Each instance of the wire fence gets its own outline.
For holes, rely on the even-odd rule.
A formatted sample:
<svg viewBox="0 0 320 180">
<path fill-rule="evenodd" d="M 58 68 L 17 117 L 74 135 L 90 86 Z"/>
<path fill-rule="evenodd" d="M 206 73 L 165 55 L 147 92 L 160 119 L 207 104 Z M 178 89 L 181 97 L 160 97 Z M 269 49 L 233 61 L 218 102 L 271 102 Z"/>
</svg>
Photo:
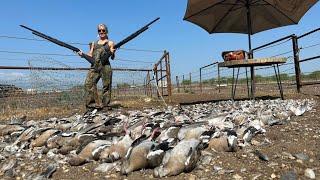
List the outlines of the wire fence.
<svg viewBox="0 0 320 180">
<path fill-rule="evenodd" d="M 61 49 L 58 50 L 52 49 L 52 52 L 42 52 L 39 50 L 39 43 L 46 43 L 42 45 L 46 47 L 49 43 L 43 40 L 26 37 L 20 37 L 0 35 L 0 57 L 1 67 L 8 66 L 14 67 L 18 66 L 27 67 L 27 69 L 0 69 L 0 106 L 3 111 L 9 108 L 33 107 L 42 107 L 52 105 L 78 105 L 83 103 L 84 91 L 83 86 L 89 64 L 86 61 L 80 60 L 78 56 L 67 51 L 61 53 Z M 294 91 L 298 82 L 300 86 L 307 84 L 316 84 L 320 79 L 319 62 L 320 55 L 319 48 L 320 44 L 319 37 L 319 29 L 317 29 L 300 36 L 291 35 L 253 49 L 254 58 L 275 57 L 285 57 L 288 61 L 280 66 L 280 75 L 285 91 Z M 123 48 L 118 50 L 116 60 L 111 62 L 114 70 L 112 83 L 113 89 L 112 95 L 114 99 L 125 97 L 150 96 L 157 97 L 159 94 L 159 87 L 157 87 L 155 79 L 162 81 L 167 75 L 159 73 L 161 77 L 156 78 L 153 74 L 154 66 L 158 59 L 166 53 L 164 51 L 128 48 Z M 211 94 L 229 94 L 231 89 L 232 79 L 232 75 L 238 76 L 238 82 L 237 93 L 242 94 L 247 94 L 250 74 L 249 69 L 243 68 L 238 69 L 218 68 L 217 62 L 222 62 L 222 60 L 214 60 L 211 64 L 205 65 L 191 72 L 172 77 L 172 93 Z M 256 90 L 267 93 L 278 90 L 274 66 L 255 67 Z M 37 48 L 27 48 L 27 50 L 15 49 L 6 49 L 4 45 L 8 40 L 13 41 L 24 41 Z M 301 72 L 299 75 L 301 82 L 297 81 L 297 65 L 297 61 Z M 73 43 L 69 43 L 81 46 L 88 46 L 88 43 Z M 294 36 L 297 40 L 297 49 L 294 48 Z M 101 88 L 101 82 L 97 86 Z M 131 57 L 131 59 L 123 58 L 124 57 Z"/>
<path fill-rule="evenodd" d="M 52 59 L 42 57 L 36 59 L 30 60 L 26 69 L 0 69 L 0 99 L 1 109 L 4 110 L 10 108 L 29 108 L 55 106 L 75 105 L 84 104 L 84 83 L 88 69 L 73 69 L 72 68 Z M 145 84 L 147 72 L 153 70 L 149 69 L 133 69 L 115 68 L 113 72 L 112 93 L 113 99 L 118 99 L 122 97 L 129 97 L 146 96 L 146 88 Z M 149 91 L 156 95 L 155 86 L 149 86 L 154 90 Z M 102 82 L 98 82 L 98 89 L 101 90 L 102 86 Z M 42 67 L 45 69 L 38 69 Z M 71 68 L 72 70 L 66 70 Z"/>
<path fill-rule="evenodd" d="M 303 37 L 298 37 L 298 47 L 296 51 L 293 47 L 293 39 L 295 35 L 291 35 L 253 49 L 254 59 L 269 57 L 273 58 L 284 57 L 287 59 L 286 63 L 279 65 L 281 82 L 286 92 L 295 91 L 297 84 L 297 78 L 295 58 L 297 57 L 301 60 L 300 64 L 298 58 L 298 64 L 301 72 L 299 76 L 302 83 L 299 86 L 307 83 L 312 84 L 319 81 L 320 77 L 320 61 L 316 60 L 320 58 L 320 52 L 319 48 L 320 44 L 319 35 L 319 29 L 317 29 L 303 35 Z M 249 94 L 249 90 L 250 68 L 245 68 L 235 69 L 234 73 L 232 68 L 218 68 L 218 64 L 212 63 L 212 64 L 203 66 L 191 72 L 176 76 L 174 80 L 174 88 L 173 92 L 178 93 L 186 93 L 197 94 L 202 93 L 217 94 L 230 93 L 233 75 L 238 77 L 238 83 L 237 93 L 242 94 Z M 256 90 L 257 92 L 261 91 L 266 93 L 278 90 L 277 82 L 275 74 L 275 68 L 272 66 L 267 66 L 263 67 L 255 67 L 255 72 Z M 216 60 L 212 62 L 221 62 L 224 60 Z"/>
<path fill-rule="evenodd" d="M 320 34 L 319 29 L 316 29 L 312 31 L 298 37 L 299 39 L 299 52 L 301 73 L 301 77 L 302 85 L 305 84 L 310 84 L 319 82 L 320 78 L 320 60 L 319 62 L 320 56 L 320 40 L 319 38 Z"/>
<path fill-rule="evenodd" d="M 57 106 L 61 107 L 66 106 L 84 106 L 84 87 L 83 87 L 90 64 L 76 55 L 64 50 L 63 48 L 52 46 L 46 41 L 39 39 L 32 38 L 0 35 L 0 108 L 2 112 L 14 109 L 26 109 Z M 146 83 L 147 73 L 152 74 L 153 66 L 165 51 L 143 49 L 127 48 L 120 48 L 117 52 L 117 57 L 111 63 L 113 69 L 112 86 L 112 98 L 115 100 L 126 98 L 147 97 Z M 149 83 L 148 88 L 148 96 L 152 95 L 156 97 L 156 90 L 155 83 Z M 17 44 L 21 44 L 21 46 L 9 49 L 4 45 L 9 41 L 13 41 Z M 51 52 L 42 52 L 41 46 L 50 46 Z M 77 43 L 69 42 L 78 46 L 87 47 L 88 43 Z M 103 84 L 99 81 L 98 88 L 100 93 Z M 20 47 L 27 48 L 21 51 Z M 133 59 L 124 58 L 129 56 Z M 26 46 L 22 45 L 26 42 Z M 142 57 L 146 59 L 139 59 Z"/>
</svg>

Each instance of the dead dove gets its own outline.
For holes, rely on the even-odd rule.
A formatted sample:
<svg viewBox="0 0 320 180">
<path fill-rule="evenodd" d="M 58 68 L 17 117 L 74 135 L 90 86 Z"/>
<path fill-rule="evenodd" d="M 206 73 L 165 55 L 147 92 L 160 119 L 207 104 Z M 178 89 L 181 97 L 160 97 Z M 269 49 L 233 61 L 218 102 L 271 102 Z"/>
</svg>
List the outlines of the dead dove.
<svg viewBox="0 0 320 180">
<path fill-rule="evenodd" d="M 187 140 L 183 140 L 178 143 L 171 151 L 167 151 L 163 159 L 162 165 L 154 169 L 154 175 L 155 177 L 159 177 L 172 176 L 177 175 L 183 172 L 188 172 L 195 168 L 196 164 L 200 157 L 200 148 L 199 150 L 200 141 L 196 139 L 191 139 Z"/>
</svg>

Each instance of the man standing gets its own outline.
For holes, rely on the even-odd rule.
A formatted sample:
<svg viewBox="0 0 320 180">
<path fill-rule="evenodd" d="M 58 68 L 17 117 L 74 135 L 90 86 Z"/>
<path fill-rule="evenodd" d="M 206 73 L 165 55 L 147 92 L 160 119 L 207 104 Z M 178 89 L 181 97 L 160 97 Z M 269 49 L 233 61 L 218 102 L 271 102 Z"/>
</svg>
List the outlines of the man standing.
<svg viewBox="0 0 320 180">
<path fill-rule="evenodd" d="M 97 28 L 98 28 L 99 40 L 95 41 L 90 44 L 90 50 L 88 55 L 94 58 L 95 62 L 96 63 L 92 64 L 85 81 L 85 87 L 86 109 L 98 109 L 109 108 L 109 104 L 111 99 L 112 71 L 108 56 L 106 56 L 106 51 L 110 50 L 112 54 L 111 58 L 114 59 L 114 55 L 115 51 L 114 46 L 114 42 L 110 41 L 107 36 L 108 30 L 105 24 L 99 24 Z M 102 103 L 98 95 L 97 84 L 101 77 L 103 86 L 102 99 Z M 81 50 L 78 54 L 82 56 L 83 52 Z M 103 65 L 102 62 L 106 62 Z"/>
</svg>

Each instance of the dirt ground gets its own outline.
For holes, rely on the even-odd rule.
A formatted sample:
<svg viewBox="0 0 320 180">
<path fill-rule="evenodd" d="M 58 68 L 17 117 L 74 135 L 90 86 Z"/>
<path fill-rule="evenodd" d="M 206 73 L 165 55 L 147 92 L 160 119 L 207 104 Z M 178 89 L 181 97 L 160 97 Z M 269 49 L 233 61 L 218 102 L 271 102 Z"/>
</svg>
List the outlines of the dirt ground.
<svg viewBox="0 0 320 180">
<path fill-rule="evenodd" d="M 311 112 L 306 112 L 303 116 L 293 117 L 288 124 L 267 127 L 267 133 L 256 136 L 254 139 L 254 145 L 248 148 L 240 149 L 236 152 L 224 153 L 219 153 L 211 151 L 207 151 L 202 155 L 203 159 L 199 163 L 197 167 L 190 173 L 183 173 L 177 176 L 165 178 L 166 179 L 241 179 L 277 179 L 296 176 L 300 179 L 307 179 L 304 175 L 306 168 L 313 169 L 316 175 L 316 179 L 320 179 L 320 102 L 318 86 L 311 86 L 302 89 L 302 93 L 285 93 L 285 99 L 313 98 L 318 103 Z M 154 179 L 152 175 L 153 171 L 148 169 L 135 172 L 127 176 L 122 176 L 116 172 L 109 174 L 95 172 L 94 169 L 101 163 L 97 162 L 92 162 L 78 167 L 72 167 L 68 165 L 61 165 L 53 175 L 52 179 Z M 178 94 L 173 97 L 172 105 L 180 103 L 185 104 L 219 100 L 228 98 L 228 93 L 224 96 L 217 98 L 216 94 L 204 94 L 200 96 L 197 94 Z M 142 108 L 146 106 L 156 106 L 163 107 L 164 102 L 145 99 L 138 101 L 129 101 L 126 105 L 121 104 L 114 108 L 124 108 L 124 110 L 138 108 Z M 40 172 L 46 170 L 44 165 L 51 162 L 45 158 L 43 160 L 35 162 L 25 162 L 24 168 L 36 169 Z M 269 158 L 269 162 L 261 160 L 250 151 L 258 150 Z M 261 98 L 279 98 L 278 94 L 274 92 L 269 94 L 257 95 Z M 244 95 L 237 98 L 240 99 L 246 98 Z"/>
<path fill-rule="evenodd" d="M 85 103 L 81 100 L 76 101 L 78 102 L 73 102 L 61 104 L 48 102 L 43 105 L 35 107 L 28 107 L 18 108 L 10 106 L 2 106 L 0 110 L 0 121 L 7 121 L 13 118 L 19 118 L 24 117 L 28 120 L 41 120 L 48 119 L 54 117 L 60 118 L 67 117 L 71 116 L 75 114 L 83 114 L 86 112 Z M 146 96 L 137 96 L 133 97 L 113 98 L 111 106 L 114 110 L 123 110 L 123 111 L 135 109 L 140 109 L 152 107 L 164 107 L 165 105 L 161 99 L 155 98 L 150 98 Z M 27 101 L 23 103 L 28 103 L 28 99 L 23 99 L 21 98 L 13 101 L 23 104 L 22 103 L 21 101 Z M 0 106 L 2 99 L 0 97 Z"/>
<path fill-rule="evenodd" d="M 50 94 L 52 95 L 34 96 L 17 96 L 2 98 L 0 98 L 0 121 L 4 121 L 25 116 L 27 120 L 41 120 L 53 117 L 61 118 L 71 116 L 77 113 L 82 115 L 86 111 L 84 103 L 84 97 L 76 95 L 64 101 L 59 101 L 61 95 L 57 94 Z M 116 96 L 112 98 L 112 108 L 116 110 L 120 109 L 126 111 L 126 110 L 139 109 L 154 107 L 164 107 L 167 105 L 190 104 L 206 102 L 212 102 L 230 99 L 230 88 L 223 87 L 219 90 L 215 87 L 211 87 L 207 89 L 203 88 L 203 92 L 201 94 L 198 87 L 191 89 L 186 88 L 185 90 L 181 89 L 181 92 L 188 91 L 192 93 L 177 93 L 177 89 L 173 90 L 173 95 L 170 102 L 167 96 L 159 98 L 154 94 L 152 98 L 144 95 L 132 96 Z M 258 86 L 256 92 L 257 99 L 268 99 L 279 98 L 280 96 L 276 86 L 267 87 L 265 86 Z M 286 92 L 284 94 L 286 99 L 291 98 L 299 98 L 308 97 L 313 93 L 318 91 L 320 86 L 310 86 L 305 88 L 304 93 L 297 94 L 291 85 L 289 88 L 284 87 Z M 237 89 L 237 93 L 235 97 L 236 100 L 243 100 L 248 99 L 247 92 L 247 88 L 239 86 Z"/>
<path fill-rule="evenodd" d="M 320 120 L 319 116 L 320 110 L 320 99 L 313 90 L 309 90 L 303 89 L 304 93 L 300 94 L 286 94 L 286 98 L 314 98 L 317 102 L 317 106 L 310 112 L 298 117 L 294 117 L 288 124 L 270 127 L 266 129 L 266 134 L 255 137 L 255 145 L 249 148 L 244 149 L 240 149 L 236 152 L 224 153 L 219 153 L 210 151 L 206 152 L 208 160 L 201 161 L 196 169 L 189 173 L 183 173 L 177 176 L 165 178 L 166 179 L 247 179 L 278 179 L 295 175 L 300 179 L 307 179 L 304 175 L 304 171 L 308 168 L 313 169 L 318 180 L 320 177 Z M 99 179 L 103 178 L 110 179 L 153 179 L 152 170 L 143 170 L 135 172 L 127 176 L 120 176 L 119 173 L 109 174 L 94 173 L 93 170 L 98 165 L 97 161 L 80 167 L 70 167 L 70 170 L 66 173 L 61 169 L 53 175 L 53 179 L 75 179 L 79 178 L 84 179 L 88 178 L 93 179 Z M 195 100 L 202 101 L 208 100 L 212 96 L 198 98 L 193 95 L 186 95 L 182 95 L 184 103 L 191 103 Z M 269 161 L 263 161 L 249 151 L 256 149 L 268 156 Z M 294 157 L 298 153 L 305 155 L 306 159 Z"/>
</svg>

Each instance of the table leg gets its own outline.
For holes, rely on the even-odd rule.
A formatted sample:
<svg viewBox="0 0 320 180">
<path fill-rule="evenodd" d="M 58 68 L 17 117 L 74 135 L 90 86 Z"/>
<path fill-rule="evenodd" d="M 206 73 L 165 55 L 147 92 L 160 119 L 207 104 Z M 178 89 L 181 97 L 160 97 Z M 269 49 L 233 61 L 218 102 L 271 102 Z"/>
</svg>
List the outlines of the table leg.
<svg viewBox="0 0 320 180">
<path fill-rule="evenodd" d="M 254 66 L 251 66 L 250 69 L 251 75 L 250 79 L 251 77 L 251 97 L 254 101 L 255 97 L 255 78 L 254 73 L 255 75 L 254 70 Z"/>
<path fill-rule="evenodd" d="M 276 64 L 279 78 L 280 90 L 282 101 L 284 99 L 283 90 L 281 78 L 280 73 L 279 66 L 280 65 Z"/>
<path fill-rule="evenodd" d="M 230 85 L 232 85 L 231 90 L 231 99 L 234 100 L 233 92 L 234 90 L 234 71 L 235 73 L 234 68 L 232 68 L 233 70 L 232 80 L 232 84 Z"/>
<path fill-rule="evenodd" d="M 247 70 L 248 71 L 246 66 L 245 70 L 246 68 L 246 76 L 247 90 L 248 97 L 250 100 L 250 94 L 249 85 L 248 74 Z"/>
<path fill-rule="evenodd" d="M 277 65 L 277 70 L 275 66 L 276 65 L 273 65 L 274 69 L 277 82 L 278 87 L 280 92 L 281 99 L 284 99 L 283 94 L 283 92 L 281 80 L 279 68 L 278 63 Z"/>
<path fill-rule="evenodd" d="M 235 98 L 236 90 L 238 81 L 239 73 L 240 68 L 238 68 L 236 79 L 235 84 L 233 90 L 233 100 Z"/>
</svg>

